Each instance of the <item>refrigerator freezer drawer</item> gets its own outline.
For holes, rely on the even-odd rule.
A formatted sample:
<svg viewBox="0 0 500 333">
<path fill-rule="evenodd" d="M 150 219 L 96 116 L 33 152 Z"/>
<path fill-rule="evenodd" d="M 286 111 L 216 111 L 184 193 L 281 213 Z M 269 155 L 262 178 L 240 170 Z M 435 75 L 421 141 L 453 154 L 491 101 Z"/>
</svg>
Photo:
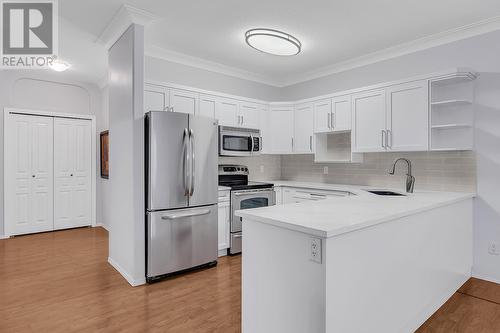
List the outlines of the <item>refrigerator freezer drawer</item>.
<svg viewBox="0 0 500 333">
<path fill-rule="evenodd" d="M 202 207 L 154 212 L 148 213 L 147 230 L 147 277 L 150 278 L 169 274 L 216 261 L 218 252 L 218 225 L 217 220 L 218 216 L 217 205 Z"/>
</svg>

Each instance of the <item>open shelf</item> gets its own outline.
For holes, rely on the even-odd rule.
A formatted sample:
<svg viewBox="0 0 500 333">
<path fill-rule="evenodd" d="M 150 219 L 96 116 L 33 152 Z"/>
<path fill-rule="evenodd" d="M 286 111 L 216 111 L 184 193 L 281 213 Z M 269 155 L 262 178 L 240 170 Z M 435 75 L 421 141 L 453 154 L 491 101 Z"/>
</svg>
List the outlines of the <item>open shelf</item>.
<svg viewBox="0 0 500 333">
<path fill-rule="evenodd" d="M 315 163 L 361 163 L 363 160 L 363 153 L 353 153 L 351 147 L 351 131 L 345 131 L 343 132 L 319 133 L 315 133 Z"/>
<path fill-rule="evenodd" d="M 442 107 L 448 106 L 453 107 L 451 106 L 470 105 L 472 104 L 472 101 L 468 100 L 452 99 L 450 100 L 437 101 L 430 104 L 433 106 L 444 106 Z"/>
<path fill-rule="evenodd" d="M 431 80 L 430 91 L 430 130 L 430 147 L 432 151 L 469 150 L 473 149 L 474 133 L 474 81 L 477 77 L 477 74 L 470 72 L 459 72 L 433 80 Z"/>
<path fill-rule="evenodd" d="M 459 72 L 438 78 L 435 79 L 431 81 L 432 85 L 436 87 L 443 86 L 451 85 L 474 81 L 478 76 L 479 75 L 475 73 L 468 70 L 463 72 Z"/>
<path fill-rule="evenodd" d="M 434 129 L 445 129 L 462 128 L 469 128 L 473 126 L 470 124 L 442 124 L 440 125 L 432 125 L 431 128 Z"/>
</svg>

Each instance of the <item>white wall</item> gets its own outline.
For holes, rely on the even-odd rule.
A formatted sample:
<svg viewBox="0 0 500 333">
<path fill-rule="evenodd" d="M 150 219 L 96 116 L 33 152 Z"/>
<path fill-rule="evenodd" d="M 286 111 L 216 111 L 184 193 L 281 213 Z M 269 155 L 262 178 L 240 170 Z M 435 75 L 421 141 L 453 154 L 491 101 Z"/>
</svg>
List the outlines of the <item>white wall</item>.
<svg viewBox="0 0 500 333">
<path fill-rule="evenodd" d="M 24 71 L 18 70 L 6 70 L 1 72 L 0 81 L 0 109 L 7 107 L 49 111 L 64 113 L 93 115 L 97 116 L 96 126 L 100 126 L 99 116 L 101 107 L 101 92 L 96 85 L 79 82 L 67 78 L 66 73 L 57 73 L 49 71 L 39 70 Z M 0 154 L 0 182 L 1 186 L 0 197 L 0 214 L 2 223 L 0 223 L 0 236 L 4 234 L 3 212 L 3 144 L 2 142 Z M 97 199 L 96 216 L 97 223 L 102 222 L 100 199 L 102 196 L 98 187 L 96 190 Z M 3 115 L 0 119 L 0 140 L 3 140 Z M 99 165 L 95 168 L 99 173 Z"/>
<path fill-rule="evenodd" d="M 143 68 L 144 64 L 144 27 L 137 25 L 131 25 L 109 51 L 109 142 L 110 146 L 109 155 L 109 189 L 108 193 L 109 211 L 108 227 L 109 231 L 109 255 L 108 260 L 127 280 L 132 285 L 137 285 L 145 283 L 145 213 L 144 130 L 143 104 L 144 86 Z"/>
<path fill-rule="evenodd" d="M 147 56 L 145 59 L 145 77 L 148 82 L 152 81 L 173 83 L 201 89 L 246 97 L 270 101 L 279 100 L 281 89 L 279 88 L 259 83 L 205 70 L 171 62 L 161 59 Z"/>
</svg>

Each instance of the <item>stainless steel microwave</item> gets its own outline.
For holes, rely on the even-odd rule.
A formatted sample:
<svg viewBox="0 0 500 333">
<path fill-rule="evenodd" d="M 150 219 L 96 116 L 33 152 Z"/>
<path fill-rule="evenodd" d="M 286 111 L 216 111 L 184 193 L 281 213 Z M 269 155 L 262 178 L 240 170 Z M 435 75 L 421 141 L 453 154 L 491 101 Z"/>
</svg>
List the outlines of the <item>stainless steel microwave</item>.
<svg viewBox="0 0 500 333">
<path fill-rule="evenodd" d="M 250 156 L 259 155 L 262 149 L 262 140 L 260 130 L 256 129 L 238 128 L 233 127 L 219 126 L 219 156 Z"/>
</svg>

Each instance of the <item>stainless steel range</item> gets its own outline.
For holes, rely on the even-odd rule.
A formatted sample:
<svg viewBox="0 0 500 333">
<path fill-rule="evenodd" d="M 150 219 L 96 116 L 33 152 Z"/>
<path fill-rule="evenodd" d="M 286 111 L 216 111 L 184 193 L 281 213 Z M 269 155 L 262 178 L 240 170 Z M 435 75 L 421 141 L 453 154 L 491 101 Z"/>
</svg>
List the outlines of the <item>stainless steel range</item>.
<svg viewBox="0 0 500 333">
<path fill-rule="evenodd" d="M 263 207 L 275 205 L 275 193 L 273 188 L 273 184 L 258 182 L 248 182 L 249 172 L 247 166 L 237 165 L 219 165 L 219 185 L 226 186 L 231 188 L 231 193 L 230 206 L 231 210 L 230 223 L 230 247 L 227 254 L 236 254 L 241 253 L 242 245 L 242 222 L 240 217 L 235 216 L 235 211 L 239 210 Z"/>
</svg>

